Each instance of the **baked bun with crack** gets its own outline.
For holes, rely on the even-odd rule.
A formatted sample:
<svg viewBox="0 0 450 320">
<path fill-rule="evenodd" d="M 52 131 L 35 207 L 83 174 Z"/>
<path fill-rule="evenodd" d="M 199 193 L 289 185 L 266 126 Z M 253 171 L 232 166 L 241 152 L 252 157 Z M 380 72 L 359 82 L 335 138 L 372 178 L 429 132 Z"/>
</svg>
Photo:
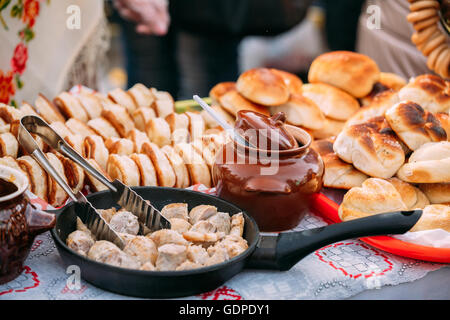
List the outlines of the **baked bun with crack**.
<svg viewBox="0 0 450 320">
<path fill-rule="evenodd" d="M 321 83 L 316 83 L 314 84 L 305 84 L 302 88 L 303 96 L 310 99 L 318 106 L 325 116 L 336 120 L 345 121 L 358 111 L 360 108 L 358 101 L 346 92 L 327 84 Z"/>
<path fill-rule="evenodd" d="M 428 230 L 441 229 L 450 232 L 450 206 L 448 205 L 432 204 L 434 205 L 429 205 L 424 208 L 422 215 L 414 227 L 409 232 L 414 232 Z"/>
<path fill-rule="evenodd" d="M 444 130 L 446 131 L 447 136 L 447 140 L 450 141 L 450 115 L 446 113 L 436 113 L 435 116 Z"/>
<path fill-rule="evenodd" d="M 387 179 L 396 189 L 400 194 L 404 203 L 408 209 L 408 210 L 421 209 L 430 204 L 430 202 L 426 195 L 418 188 L 414 186 L 395 177 Z"/>
<path fill-rule="evenodd" d="M 314 59 L 310 67 L 308 74 L 308 80 L 311 84 L 319 82 L 328 84 L 341 89 L 345 91 L 354 97 L 361 98 L 370 93 L 374 85 L 380 78 L 380 71 L 377 65 L 372 59 L 365 55 L 348 51 L 333 51 L 321 55 Z"/>
<path fill-rule="evenodd" d="M 424 74 L 411 79 L 409 83 L 399 91 L 400 100 L 411 100 L 418 104 L 424 109 L 433 113 L 444 112 L 448 113 L 450 109 L 450 87 L 448 82 L 437 76 L 429 74 Z"/>
<path fill-rule="evenodd" d="M 209 91 L 209 95 L 212 101 L 212 105 L 219 105 L 220 97 L 229 91 L 234 90 L 236 90 L 236 83 L 234 82 L 222 82 L 217 84 Z"/>
<path fill-rule="evenodd" d="M 296 75 L 292 73 L 285 71 L 277 69 L 272 68 L 269 70 L 278 75 L 282 78 L 290 93 L 291 94 L 301 94 L 302 90 L 303 81 Z"/>
<path fill-rule="evenodd" d="M 327 187 L 341 189 L 350 189 L 353 187 L 361 186 L 364 181 L 369 178 L 367 175 L 355 169 L 352 165 L 341 160 L 333 151 L 333 139 L 325 139 L 321 140 L 314 140 L 310 147 L 319 153 L 324 163 L 325 170 L 323 180 L 324 186 Z"/>
<path fill-rule="evenodd" d="M 421 190 L 422 190 L 432 204 L 450 204 L 450 182 L 446 182 L 448 183 L 439 183 L 419 184 L 420 191 Z"/>
<path fill-rule="evenodd" d="M 424 144 L 413 152 L 406 163 L 398 170 L 397 177 L 404 181 L 412 183 L 445 183 L 450 181 L 450 142 L 446 141 L 442 141 L 440 142 L 431 142 Z"/>
<path fill-rule="evenodd" d="M 290 93 L 288 87 L 285 83 L 283 77 L 267 68 L 254 68 L 246 71 L 240 75 L 236 83 L 236 87 L 240 94 L 254 103 L 266 106 L 274 106 L 286 103 L 289 98 Z"/>
<path fill-rule="evenodd" d="M 388 125 L 384 117 L 376 117 L 365 123 L 350 126 L 344 129 L 337 137 L 333 147 L 336 154 L 343 160 L 348 163 L 352 163 L 354 167 L 370 176 L 380 178 L 391 178 L 405 162 L 405 153 L 395 134 Z"/>
<path fill-rule="evenodd" d="M 385 113 L 385 117 L 390 126 L 401 140 L 412 150 L 416 150 L 422 145 L 428 142 L 435 142 L 447 140 L 447 136 L 446 131 L 442 128 L 441 124 L 432 113 L 425 110 L 419 105 L 411 101 L 402 101 L 388 109 Z"/>
<path fill-rule="evenodd" d="M 342 202 L 338 210 L 339 217 L 344 221 L 370 216 L 376 214 L 397 211 L 403 211 L 408 209 L 403 200 L 401 195 L 391 183 L 385 180 L 377 178 L 371 178 L 364 181 L 361 187 L 355 187 L 351 189 L 345 194 Z"/>
<path fill-rule="evenodd" d="M 335 137 L 344 129 L 345 125 L 345 121 L 336 120 L 326 117 L 325 118 L 323 123 L 323 127 L 321 129 L 313 130 L 309 129 L 305 127 L 301 127 L 305 130 L 315 139 L 326 139 L 331 137 Z"/>
</svg>

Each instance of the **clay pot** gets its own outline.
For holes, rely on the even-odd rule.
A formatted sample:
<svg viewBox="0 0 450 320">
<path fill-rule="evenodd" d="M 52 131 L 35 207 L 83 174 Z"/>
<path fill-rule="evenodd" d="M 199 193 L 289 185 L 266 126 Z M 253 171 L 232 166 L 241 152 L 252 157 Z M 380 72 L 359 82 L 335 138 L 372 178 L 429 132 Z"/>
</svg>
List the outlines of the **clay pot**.
<svg viewBox="0 0 450 320">
<path fill-rule="evenodd" d="M 296 227 L 310 207 L 312 195 L 320 191 L 322 184 L 324 169 L 323 161 L 320 157 L 310 146 L 312 138 L 304 129 L 288 125 L 284 125 L 299 143 L 299 147 L 294 149 L 271 151 L 242 146 L 233 141 L 228 142 L 218 153 L 212 173 L 214 182 L 217 188 L 218 196 L 235 204 L 249 213 L 256 221 L 261 231 L 270 232 L 287 230 Z"/>
<path fill-rule="evenodd" d="M 31 205 L 25 194 L 28 184 L 28 178 L 23 173 L 5 166 L 0 166 L 0 189 L 3 191 L 0 197 L 0 284 L 8 282 L 14 279 L 22 272 L 23 264 L 28 255 L 34 240 L 37 235 L 49 230 L 54 227 L 56 219 L 54 215 L 38 210 Z"/>
</svg>

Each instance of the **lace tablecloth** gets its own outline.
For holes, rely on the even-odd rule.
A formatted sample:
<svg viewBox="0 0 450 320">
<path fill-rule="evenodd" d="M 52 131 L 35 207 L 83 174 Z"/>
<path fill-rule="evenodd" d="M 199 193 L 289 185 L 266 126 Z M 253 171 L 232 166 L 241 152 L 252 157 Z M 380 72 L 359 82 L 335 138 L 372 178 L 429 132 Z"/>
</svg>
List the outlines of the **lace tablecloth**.
<svg viewBox="0 0 450 320">
<path fill-rule="evenodd" d="M 351 297 L 366 290 L 391 286 L 414 281 L 423 277 L 429 272 L 436 270 L 446 265 L 413 260 L 393 255 L 374 248 L 358 240 L 354 239 L 332 244 L 322 248 L 307 256 L 290 270 L 284 272 L 256 270 L 245 270 L 214 291 L 186 298 L 212 300 L 231 299 L 342 299 Z M 132 297 L 122 296 L 102 290 L 82 280 L 79 290 L 70 290 L 67 284 L 72 273 L 66 269 L 48 232 L 37 237 L 25 263 L 23 273 L 13 281 L 0 286 L 0 299 L 137 299 Z M 309 213 L 296 229 L 300 230 L 327 225 L 321 218 Z M 201 186 L 193 186 L 195 190 L 214 194 L 214 189 L 207 189 Z M 49 207 L 41 200 L 33 198 L 34 204 L 44 209 Z"/>
</svg>

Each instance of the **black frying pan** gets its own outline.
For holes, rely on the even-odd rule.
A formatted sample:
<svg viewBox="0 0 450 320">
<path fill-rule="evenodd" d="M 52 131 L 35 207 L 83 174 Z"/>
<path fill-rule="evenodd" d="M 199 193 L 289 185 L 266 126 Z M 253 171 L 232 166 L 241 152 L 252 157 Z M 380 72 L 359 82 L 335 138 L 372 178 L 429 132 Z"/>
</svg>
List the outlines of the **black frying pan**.
<svg viewBox="0 0 450 320">
<path fill-rule="evenodd" d="M 72 251 L 66 244 L 67 235 L 76 230 L 76 216 L 84 213 L 84 204 L 72 202 L 61 209 L 53 212 L 57 214 L 56 226 L 51 232 L 61 257 L 66 265 L 79 265 L 83 279 L 102 289 L 126 295 L 149 298 L 169 298 L 193 295 L 213 290 L 221 285 L 245 268 L 288 270 L 304 257 L 323 246 L 346 239 L 386 234 L 403 234 L 414 226 L 422 214 L 422 210 L 388 213 L 299 232 L 288 232 L 275 235 L 261 235 L 255 221 L 244 212 L 245 220 L 244 238 L 248 241 L 249 248 L 242 254 L 226 262 L 211 266 L 187 271 L 144 271 L 121 268 L 93 261 Z M 228 202 L 213 196 L 189 190 L 157 187 L 137 187 L 132 188 L 145 199 L 150 200 L 158 210 L 170 203 L 181 202 L 188 203 L 189 209 L 201 204 L 209 204 L 217 207 L 219 211 L 235 214 L 243 210 Z M 105 209 L 116 206 L 108 190 L 92 194 L 87 197 L 93 206 L 99 209 Z"/>
</svg>

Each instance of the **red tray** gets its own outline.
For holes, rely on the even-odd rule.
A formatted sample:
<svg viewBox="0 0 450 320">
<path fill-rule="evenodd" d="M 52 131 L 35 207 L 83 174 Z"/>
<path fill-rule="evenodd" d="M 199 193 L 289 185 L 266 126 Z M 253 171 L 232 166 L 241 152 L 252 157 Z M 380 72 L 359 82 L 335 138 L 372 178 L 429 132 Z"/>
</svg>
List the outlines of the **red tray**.
<svg viewBox="0 0 450 320">
<path fill-rule="evenodd" d="M 437 248 L 419 245 L 403 241 L 387 236 L 375 236 L 373 237 L 369 237 L 361 238 L 360 240 L 374 247 L 390 253 L 405 257 L 421 260 L 442 263 L 450 263 L 450 248 Z M 322 194 L 317 194 L 313 202 L 313 212 L 321 216 L 329 223 L 337 223 L 341 222 L 338 212 L 339 205 Z"/>
</svg>

